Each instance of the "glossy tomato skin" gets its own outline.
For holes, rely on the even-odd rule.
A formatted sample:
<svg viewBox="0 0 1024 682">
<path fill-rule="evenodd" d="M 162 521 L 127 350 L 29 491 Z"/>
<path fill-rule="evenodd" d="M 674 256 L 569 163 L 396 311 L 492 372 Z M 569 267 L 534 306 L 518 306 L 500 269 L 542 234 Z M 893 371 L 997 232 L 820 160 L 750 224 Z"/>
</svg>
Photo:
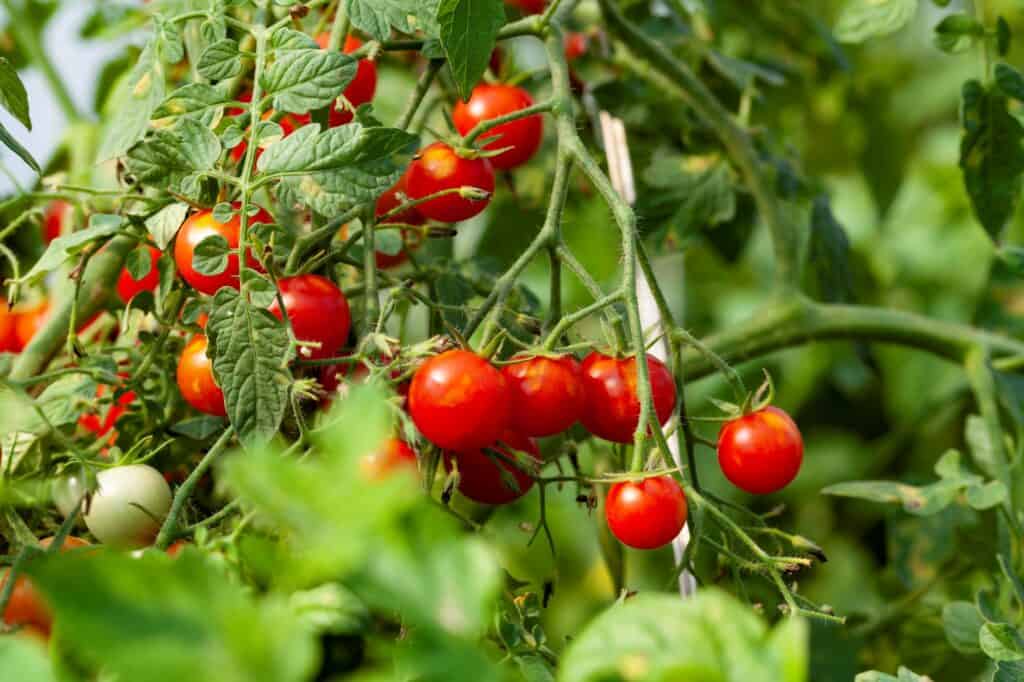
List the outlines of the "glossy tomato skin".
<svg viewBox="0 0 1024 682">
<path fill-rule="evenodd" d="M 444 460 L 446 469 L 450 471 L 452 467 L 452 458 L 456 461 L 459 471 L 459 491 L 466 497 L 481 504 L 496 505 L 508 504 L 525 495 L 534 485 L 534 480 L 519 468 L 504 461 L 496 462 L 481 449 L 456 453 L 445 453 Z M 501 443 L 490 446 L 510 458 L 515 458 L 513 451 L 525 452 L 537 461 L 541 461 L 540 451 L 533 440 L 514 432 L 508 431 L 501 437 Z M 501 467 L 515 478 L 517 489 L 512 488 L 502 476 Z"/>
<path fill-rule="evenodd" d="M 279 288 L 289 320 L 296 338 L 301 341 L 315 342 L 321 345 L 317 348 L 306 348 L 301 354 L 314 360 L 334 357 L 347 340 L 351 325 L 351 316 L 348 301 L 340 289 L 330 279 L 314 274 L 295 276 L 279 280 Z M 275 299 L 269 311 L 279 319 L 284 320 L 279 302 Z"/>
<path fill-rule="evenodd" d="M 90 532 L 103 544 L 119 548 L 135 549 L 147 546 L 155 540 L 162 521 L 169 511 L 172 503 L 171 490 L 162 474 L 154 468 L 144 464 L 132 464 L 102 470 L 97 476 L 97 488 L 83 517 Z"/>
<path fill-rule="evenodd" d="M 416 454 L 408 444 L 399 438 L 389 438 L 378 450 L 364 457 L 360 464 L 361 471 L 367 479 L 376 481 L 381 480 L 398 471 L 405 469 L 415 473 L 418 467 Z"/>
<path fill-rule="evenodd" d="M 425 437 L 441 448 L 460 452 L 477 450 L 494 444 L 504 433 L 508 424 L 508 394 L 506 382 L 501 373 L 482 357 L 466 350 L 451 350 L 429 359 L 420 366 L 413 378 L 409 393 L 409 411 L 416 426 Z"/>
<path fill-rule="evenodd" d="M 593 435 L 616 443 L 631 443 L 639 422 L 640 406 L 637 389 L 638 381 L 636 357 L 616 358 L 593 351 L 582 363 L 582 371 L 585 400 L 585 407 L 580 421 Z M 655 410 L 660 424 L 664 425 L 672 415 L 676 399 L 676 389 L 672 375 L 664 363 L 649 354 L 647 360 L 651 381 Z"/>
<path fill-rule="evenodd" d="M 212 212 L 203 210 L 193 214 L 181 227 L 176 237 L 174 254 L 177 267 L 185 281 L 199 292 L 211 295 L 224 286 L 239 289 L 239 266 L 238 255 L 233 251 L 238 248 L 241 225 L 241 216 L 235 213 L 227 223 L 219 223 L 214 217 Z M 228 264 L 225 270 L 219 274 L 210 276 L 201 274 L 193 268 L 193 252 L 204 239 L 218 234 L 225 239 L 232 252 L 228 257 Z M 255 216 L 250 217 L 249 224 L 273 222 L 271 216 L 261 209 Z M 260 269 L 258 262 L 248 253 L 247 262 L 249 267 Z M 235 203 L 234 208 L 238 209 L 239 205 Z"/>
<path fill-rule="evenodd" d="M 16 352 L 21 349 L 16 330 L 17 315 L 11 310 L 5 300 L 0 299 L 0 353 L 5 352 Z"/>
<path fill-rule="evenodd" d="M 155 291 L 159 283 L 159 274 L 157 263 L 161 255 L 161 251 L 151 246 L 146 246 L 151 262 L 151 267 L 149 272 L 139 280 L 134 279 L 127 268 L 123 268 L 117 283 L 117 293 L 122 302 L 127 303 L 138 294 L 147 291 L 151 292 Z"/>
<path fill-rule="evenodd" d="M 545 9 L 547 4 L 547 0 L 506 0 L 506 4 L 516 7 L 526 14 L 541 14 Z"/>
<path fill-rule="evenodd" d="M 665 546 L 678 536 L 687 519 L 687 506 L 684 493 L 678 482 L 669 475 L 616 483 L 609 490 L 605 503 L 605 514 L 608 527 L 620 542 L 636 549 L 655 549 Z"/>
<path fill-rule="evenodd" d="M 371 59 L 361 59 L 358 63 L 356 75 L 343 92 L 344 96 L 355 109 L 371 101 L 375 95 L 378 79 L 376 65 Z M 329 127 L 334 127 L 348 123 L 353 120 L 353 113 L 344 108 L 334 107 L 329 112 Z M 346 38 L 343 48 L 344 53 L 349 54 L 361 48 L 363 44 L 361 40 L 350 34 Z M 315 38 L 321 49 L 326 49 L 329 43 L 330 33 L 321 33 Z"/>
<path fill-rule="evenodd" d="M 48 205 L 44 213 L 43 236 L 45 244 L 48 244 L 62 235 L 65 222 L 69 219 L 73 211 L 73 207 L 67 202 L 60 200 L 55 200 Z"/>
<path fill-rule="evenodd" d="M 182 395 L 190 405 L 201 412 L 216 416 L 227 416 L 222 390 L 215 381 L 211 361 L 207 354 L 208 339 L 203 335 L 196 335 L 185 347 L 181 354 L 177 368 L 177 382 Z"/>
<path fill-rule="evenodd" d="M 550 436 L 565 431 L 580 419 L 585 405 L 585 401 L 580 364 L 571 354 L 555 358 L 537 356 L 520 360 L 504 366 L 501 371 L 509 386 L 510 416 L 510 429 L 524 435 L 536 437 Z"/>
<path fill-rule="evenodd" d="M 50 610 L 42 596 L 35 588 L 30 579 L 20 574 L 16 579 L 10 599 L 3 613 L 3 620 L 6 625 L 12 627 L 24 627 L 38 633 L 44 637 L 48 637 L 52 628 L 53 618 Z M 91 544 L 80 538 L 69 536 L 64 541 L 60 551 L 65 551 L 79 547 L 87 546 Z M 0 575 L 0 591 L 7 581 L 10 569 L 5 569 Z M 55 539 L 51 537 L 40 540 L 39 545 L 44 549 L 48 548 Z"/>
<path fill-rule="evenodd" d="M 460 157 L 453 148 L 442 142 L 435 142 L 421 151 L 410 167 L 407 181 L 410 198 L 421 199 L 441 191 L 469 186 L 493 193 L 495 185 L 494 172 L 490 162 L 485 158 L 469 159 Z M 455 193 L 433 199 L 417 206 L 417 210 L 425 217 L 443 222 L 453 223 L 469 219 L 482 212 L 490 202 L 490 198 L 480 201 L 474 201 Z"/>
<path fill-rule="evenodd" d="M 380 218 L 409 200 L 407 183 L 408 172 L 401 177 L 397 183 L 378 198 L 375 209 L 375 215 Z M 405 247 L 402 252 L 393 255 L 380 252 L 376 252 L 376 264 L 378 268 L 387 269 L 400 265 L 408 259 L 408 250 L 414 250 L 419 244 L 419 238 L 409 230 L 402 230 L 402 236 Z M 426 220 L 415 207 L 391 216 L 384 222 L 419 226 L 425 224 Z"/>
<path fill-rule="evenodd" d="M 773 406 L 727 421 L 720 430 L 717 447 L 719 463 L 725 476 L 737 487 L 751 494 L 769 494 L 782 489 L 794 479 L 800 470 L 803 458 L 803 441 L 798 427 L 786 412 Z"/>
<path fill-rule="evenodd" d="M 535 103 L 527 91 L 517 86 L 481 84 L 475 87 L 468 102 L 459 101 L 453 111 L 453 121 L 460 134 L 465 135 L 482 122 L 528 108 Z M 500 125 L 481 137 L 481 142 L 493 138 L 484 148 L 488 150 L 496 150 L 508 147 L 513 148 L 489 159 L 494 168 L 504 170 L 515 168 L 528 162 L 537 152 L 543 139 L 543 116 L 536 114 Z"/>
</svg>

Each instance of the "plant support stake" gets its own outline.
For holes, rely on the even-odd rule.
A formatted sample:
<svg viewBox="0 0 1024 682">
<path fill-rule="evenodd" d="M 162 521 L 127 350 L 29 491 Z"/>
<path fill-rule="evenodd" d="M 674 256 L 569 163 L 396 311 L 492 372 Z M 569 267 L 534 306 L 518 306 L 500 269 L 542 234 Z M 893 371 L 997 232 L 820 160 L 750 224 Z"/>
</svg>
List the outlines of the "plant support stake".
<svg viewBox="0 0 1024 682">
<path fill-rule="evenodd" d="M 625 127 L 622 121 L 603 110 L 599 112 L 601 135 L 608 163 L 611 182 L 622 198 L 631 205 L 635 203 L 636 195 L 634 178 Z M 662 328 L 661 315 L 651 290 L 642 271 L 638 270 L 635 276 L 641 320 L 643 329 Z M 677 567 L 683 560 L 685 551 L 690 540 L 689 523 L 686 523 L 672 543 L 674 557 Z M 679 572 L 679 591 L 682 599 L 695 594 L 697 587 L 695 578 L 687 569 Z M 651 354 L 668 363 L 668 343 L 666 339 L 662 339 L 650 349 Z M 681 469 L 683 465 L 677 439 L 670 439 L 669 444 L 669 453 L 675 465 Z"/>
</svg>

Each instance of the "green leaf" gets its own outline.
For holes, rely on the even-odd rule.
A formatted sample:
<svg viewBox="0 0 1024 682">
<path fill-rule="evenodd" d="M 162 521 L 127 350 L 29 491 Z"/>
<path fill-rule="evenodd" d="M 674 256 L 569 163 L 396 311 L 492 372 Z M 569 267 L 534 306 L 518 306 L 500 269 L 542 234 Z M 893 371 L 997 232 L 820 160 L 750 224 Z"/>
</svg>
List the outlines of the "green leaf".
<svg viewBox="0 0 1024 682">
<path fill-rule="evenodd" d="M 955 650 L 965 654 L 972 654 L 980 652 L 979 633 L 981 628 L 985 621 L 974 604 L 967 602 L 958 601 L 949 603 L 944 606 L 942 613 L 942 619 L 946 637 Z"/>
<path fill-rule="evenodd" d="M 21 143 L 16 140 L 2 123 L 0 123 L 0 140 L 4 145 L 18 156 L 31 168 L 38 173 L 41 172 L 40 166 L 31 154 Z"/>
<path fill-rule="evenodd" d="M 364 601 L 340 584 L 331 582 L 310 590 L 296 592 L 290 595 L 289 602 L 292 610 L 306 626 L 320 634 L 342 635 L 359 634 L 366 631 L 372 622 L 372 616 Z"/>
<path fill-rule="evenodd" d="M 258 448 L 227 459 L 222 466 L 221 475 L 230 489 L 289 539 L 296 551 L 283 558 L 282 577 L 302 584 L 340 578 L 362 565 L 370 554 L 381 551 L 382 538 L 393 540 L 387 529 L 395 525 L 408 511 L 426 504 L 412 476 L 393 476 L 370 485 L 354 483 L 365 480 L 360 468 L 361 458 L 375 450 L 392 432 L 393 415 L 382 390 L 372 386 L 357 386 L 342 400 L 337 402 L 325 425 L 314 432 L 314 441 L 319 445 L 317 456 L 301 460 L 286 458 L 268 448 Z M 339 481 L 350 481 L 343 496 L 338 494 Z"/>
<path fill-rule="evenodd" d="M 988 510 L 1001 504 L 1007 499 L 1007 490 L 1003 483 L 999 481 L 989 481 L 988 483 L 971 486 L 967 488 L 966 498 L 969 506 L 974 509 L 979 510 Z"/>
<path fill-rule="evenodd" d="M 1021 188 L 1021 175 L 1024 170 L 1024 150 L 1021 145 L 1024 137 L 1024 128 L 1008 110 L 1006 98 L 1000 94 L 986 91 L 978 81 L 972 80 L 964 84 L 962 98 L 962 113 L 963 133 L 960 152 L 960 165 L 975 214 L 993 241 L 997 240 L 1014 211 Z"/>
<path fill-rule="evenodd" d="M 171 427 L 172 432 L 197 441 L 203 441 L 223 431 L 226 422 L 221 418 L 208 415 L 201 416 L 190 418 L 180 421 Z"/>
<path fill-rule="evenodd" d="M 273 95 L 273 108 L 278 111 L 301 114 L 330 105 L 343 91 L 356 74 L 358 61 L 340 52 L 328 52 L 324 50 L 308 48 L 279 52 L 275 61 L 261 75 L 260 82 L 267 95 Z"/>
<path fill-rule="evenodd" d="M 404 244 L 400 231 L 391 229 L 393 230 L 381 230 L 376 232 L 375 237 L 375 249 L 377 252 L 392 256 L 396 255 L 402 252 Z"/>
<path fill-rule="evenodd" d="M 146 226 L 149 233 L 160 250 L 166 250 L 173 240 L 188 214 L 189 206 L 184 203 L 174 203 L 166 206 L 146 220 Z"/>
<path fill-rule="evenodd" d="M 1011 564 L 1004 555 L 1000 554 L 996 557 L 1003 573 L 1013 586 L 1014 592 L 1018 600 L 1024 602 L 1024 583 L 1014 569 Z"/>
<path fill-rule="evenodd" d="M 227 240 L 221 234 L 213 234 L 203 239 L 196 247 L 193 253 L 192 262 L 193 268 L 202 275 L 209 276 L 219 275 L 227 269 L 230 250 Z"/>
<path fill-rule="evenodd" d="M 1003 16 L 998 16 L 996 26 L 996 42 L 997 52 L 1000 57 L 1005 57 L 1008 53 L 1011 45 L 1012 33 L 1009 25 Z"/>
<path fill-rule="evenodd" d="M 1024 679 L 1024 661 L 1002 661 L 997 664 L 995 673 L 992 678 L 992 682 L 1019 682 Z"/>
<path fill-rule="evenodd" d="M 59 237 L 51 242 L 44 253 L 34 265 L 31 270 L 19 279 L 19 283 L 32 283 L 38 281 L 47 273 L 53 271 L 70 258 L 82 252 L 88 245 L 112 236 L 121 230 L 124 219 L 120 216 L 105 214 L 93 214 L 90 218 L 89 225 L 86 229 L 78 231 Z"/>
<path fill-rule="evenodd" d="M 193 118 L 199 121 L 206 127 L 215 126 L 222 116 L 225 104 L 232 100 L 220 88 L 204 83 L 190 83 L 171 93 L 157 108 L 153 113 L 154 126 L 167 127 L 182 118 Z"/>
<path fill-rule="evenodd" d="M 1007 96 L 1020 101 L 1024 102 L 1024 75 L 1015 68 L 1002 62 L 995 65 L 994 69 L 995 81 L 1000 90 Z"/>
<path fill-rule="evenodd" d="M 285 138 L 270 145 L 259 159 L 258 169 L 269 176 L 280 176 L 282 184 L 309 208 L 326 215 L 340 213 L 358 204 L 373 201 L 397 180 L 402 166 L 412 153 L 417 141 L 416 137 L 398 129 L 378 127 L 364 127 L 356 122 L 321 132 L 318 124 L 304 126 Z"/>
<path fill-rule="evenodd" d="M 16 70 L 6 58 L 0 58 L 0 105 L 5 109 L 26 128 L 31 130 L 31 125 L 28 96 L 24 86 Z"/>
<path fill-rule="evenodd" d="M 851 297 L 852 283 L 849 266 L 850 250 L 849 240 L 843 227 L 834 216 L 827 196 L 821 195 L 815 199 L 812 211 L 809 250 L 809 261 L 814 267 L 823 300 L 830 302 L 848 301 Z"/>
<path fill-rule="evenodd" d="M 237 42 L 231 39 L 222 39 L 209 45 L 202 53 L 197 67 L 200 75 L 211 80 L 221 80 L 231 78 L 241 73 L 242 67 L 242 61 Z"/>
<path fill-rule="evenodd" d="M 205 171 L 213 170 L 221 151 L 221 145 L 216 135 L 208 128 L 195 120 L 184 119 L 174 129 L 157 131 L 151 137 L 135 146 L 129 151 L 125 161 L 129 171 L 138 182 L 190 195 L 194 179 Z"/>
<path fill-rule="evenodd" d="M 752 610 L 713 586 L 686 600 L 666 594 L 643 593 L 607 610 L 592 621 L 569 644 L 563 655 L 558 680 L 565 682 L 596 682 L 615 679 L 658 680 L 713 680 L 717 682 L 804 682 L 807 678 L 806 656 L 808 635 L 806 625 L 789 626 L 786 645 L 781 647 L 767 627 Z"/>
<path fill-rule="evenodd" d="M 288 366 L 293 354 L 287 329 L 280 321 L 265 309 L 252 307 L 236 290 L 225 287 L 217 292 L 207 328 L 215 377 L 225 396 L 225 405 L 230 420 L 244 445 L 250 447 L 267 441 L 276 434 L 287 406 L 292 379 Z"/>
<path fill-rule="evenodd" d="M 935 29 L 935 44 L 941 50 L 948 53 L 959 53 L 971 48 L 979 38 L 983 38 L 985 34 L 984 26 L 976 19 L 969 15 L 961 13 L 954 13 L 943 18 Z"/>
<path fill-rule="evenodd" d="M 466 101 L 487 68 L 500 29 L 506 20 L 503 0 L 441 0 L 437 12 L 440 39 L 460 97 Z"/>
<path fill-rule="evenodd" d="M 966 421 L 965 430 L 965 439 L 978 466 L 986 474 L 993 477 L 997 475 L 998 467 L 989 432 L 982 417 L 975 415 L 969 415 Z"/>
<path fill-rule="evenodd" d="M 153 262 L 148 248 L 141 245 L 128 254 L 125 264 L 127 270 L 134 280 L 141 280 L 149 274 L 153 266 Z"/>
<path fill-rule="evenodd" d="M 907 24 L 916 12 L 918 4 L 917 0 L 846 0 L 840 12 L 834 32 L 839 41 L 847 43 L 859 43 L 873 37 L 891 34 Z"/>
<path fill-rule="evenodd" d="M 200 552 L 186 551 L 173 560 L 160 552 L 146 552 L 136 557 L 99 549 L 91 552 L 45 555 L 29 563 L 27 572 L 54 607 L 60 641 L 72 647 L 77 658 L 115 673 L 120 679 L 177 682 L 184 679 L 207 679 L 213 669 L 219 682 L 297 682 L 312 678 L 318 654 L 310 631 L 300 625 L 283 600 L 273 595 L 257 600 L 222 573 L 223 569 L 207 561 Z"/>
<path fill-rule="evenodd" d="M 252 303 L 255 307 L 264 308 L 270 307 L 276 298 L 277 290 L 270 279 L 249 271 L 244 287 L 249 296 Z"/>
<path fill-rule="evenodd" d="M 657 189 L 652 198 L 653 206 L 666 208 L 671 213 L 670 226 L 681 240 L 685 240 L 702 230 L 708 229 L 733 219 L 736 213 L 736 196 L 728 164 L 714 157 L 685 156 L 658 150 L 644 173 L 644 182 Z"/>
<path fill-rule="evenodd" d="M 23 637 L 6 636 L 0 638 L 0 667 L 7 679 L 19 682 L 57 682 L 52 670 L 46 649 L 43 645 L 29 638 Z"/>
<path fill-rule="evenodd" d="M 165 91 L 165 73 L 161 58 L 160 42 L 154 37 L 147 44 L 127 79 L 119 86 L 117 95 L 112 99 L 112 116 L 105 128 L 97 160 L 102 161 L 123 155 L 145 135 L 152 113 L 163 99 Z"/>
<path fill-rule="evenodd" d="M 937 513 L 949 505 L 963 486 L 962 481 L 944 480 L 931 485 L 920 487 L 889 481 L 865 481 L 845 482 L 829 486 L 821 490 L 823 494 L 855 498 L 884 503 L 900 503 L 907 512 L 922 516 Z"/>
<path fill-rule="evenodd" d="M 431 37 L 436 37 L 438 32 L 436 19 L 439 0 L 345 0 L 346 9 L 353 26 L 365 32 L 377 40 L 385 40 L 390 36 L 392 27 L 402 32 L 411 34 L 421 30 Z"/>
<path fill-rule="evenodd" d="M 987 622 L 981 626 L 979 639 L 981 648 L 988 657 L 997 661 L 1019 661 L 1024 660 L 1024 648 L 1019 633 L 1011 624 Z"/>
</svg>

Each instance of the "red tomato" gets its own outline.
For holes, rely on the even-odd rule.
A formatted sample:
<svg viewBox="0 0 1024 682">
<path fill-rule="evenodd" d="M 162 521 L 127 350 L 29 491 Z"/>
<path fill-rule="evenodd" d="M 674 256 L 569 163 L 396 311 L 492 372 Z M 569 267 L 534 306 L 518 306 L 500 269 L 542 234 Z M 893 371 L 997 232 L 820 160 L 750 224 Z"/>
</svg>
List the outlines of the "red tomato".
<svg viewBox="0 0 1024 682">
<path fill-rule="evenodd" d="M 719 462 L 725 476 L 737 487 L 752 494 L 768 494 L 782 489 L 795 478 L 801 467 L 803 456 L 803 441 L 798 427 L 786 412 L 772 405 L 763 409 L 726 422 L 720 430 L 717 449 Z"/>
<path fill-rule="evenodd" d="M 184 540 L 178 540 L 173 543 L 167 548 L 166 553 L 170 558 L 175 558 L 187 547 L 188 543 Z"/>
<path fill-rule="evenodd" d="M 17 315 L 8 306 L 5 300 L 0 299 L 0 352 L 17 352 L 20 348 L 16 331 Z"/>
<path fill-rule="evenodd" d="M 515 86 L 482 84 L 475 87 L 468 102 L 458 101 L 453 111 L 453 121 L 460 134 L 465 135 L 482 122 L 528 108 L 535 103 L 527 91 Z M 543 118 L 539 113 L 500 125 L 481 137 L 480 141 L 491 140 L 484 148 L 488 150 L 495 150 L 511 147 L 508 151 L 489 159 L 494 168 L 505 170 L 523 165 L 535 155 L 540 146 L 543 136 Z"/>
<path fill-rule="evenodd" d="M 240 215 L 236 214 L 226 223 L 219 223 L 214 217 L 212 212 L 203 210 L 192 215 L 181 227 L 176 237 L 174 254 L 177 267 L 183 278 L 197 291 L 211 295 L 223 287 L 239 288 L 239 266 L 237 253 L 231 253 L 228 257 L 228 264 L 225 270 L 219 274 L 210 276 L 201 274 L 193 268 L 193 254 L 196 247 L 205 239 L 214 235 L 223 236 L 232 252 L 238 247 L 240 235 L 241 221 Z M 258 223 L 271 223 L 274 219 L 261 208 L 258 213 L 249 219 L 249 226 Z M 247 257 L 247 266 L 257 269 L 261 269 L 257 261 L 248 252 Z M 234 206 L 237 210 L 241 204 L 235 203 Z"/>
<path fill-rule="evenodd" d="M 20 575 L 16 578 L 10 599 L 3 613 L 3 622 L 10 627 L 19 626 L 35 631 L 47 638 L 52 627 L 52 615 L 41 594 L 37 592 L 32 583 L 27 577 Z M 89 545 L 86 540 L 69 536 L 64 541 L 61 551 Z M 11 569 L 5 569 L 0 578 L 0 591 L 7 581 Z M 52 543 L 53 537 L 40 540 L 40 546 L 45 549 Z"/>
<path fill-rule="evenodd" d="M 138 280 L 134 279 L 127 268 L 123 268 L 117 283 L 117 292 L 120 299 L 127 304 L 130 300 L 143 291 L 154 292 L 159 284 L 159 272 L 156 264 L 161 255 L 161 251 L 152 246 L 147 246 L 151 261 L 151 269 L 143 278 Z"/>
<path fill-rule="evenodd" d="M 544 11 L 548 0 L 505 0 L 508 5 L 516 7 L 526 14 L 539 14 Z"/>
<path fill-rule="evenodd" d="M 207 336 L 197 334 L 184 348 L 177 367 L 177 382 L 182 395 L 190 405 L 201 412 L 217 416 L 226 416 L 226 410 L 222 391 L 215 381 L 211 361 L 206 352 L 208 344 Z"/>
<path fill-rule="evenodd" d="M 564 40 L 564 50 L 567 61 L 573 61 L 583 56 L 589 50 L 589 39 L 585 34 L 578 32 L 570 32 L 565 35 Z"/>
<path fill-rule="evenodd" d="M 309 123 L 311 119 L 309 115 L 285 114 L 278 122 L 285 138 L 297 129 Z M 231 149 L 230 155 L 233 161 L 237 163 L 243 159 L 247 148 L 248 140 L 244 140 Z M 228 116 L 236 116 L 245 113 L 245 109 L 232 108 L 225 111 Z M 249 91 L 239 96 L 239 102 L 251 102 L 253 92 Z M 275 112 L 269 109 L 262 115 L 261 120 L 266 121 L 272 118 Z M 263 150 L 257 148 L 254 160 L 258 160 Z"/>
<path fill-rule="evenodd" d="M 391 474 L 403 468 L 409 468 L 412 472 L 417 472 L 417 456 L 407 443 L 397 438 L 390 438 L 375 452 L 365 456 L 361 462 L 361 471 L 368 480 L 382 480 Z"/>
<path fill-rule="evenodd" d="M 65 223 L 70 217 L 73 212 L 73 208 L 71 204 L 61 200 L 55 200 L 48 205 L 44 213 L 43 232 L 44 243 L 48 244 L 63 234 L 63 227 Z"/>
<path fill-rule="evenodd" d="M 128 406 L 136 399 L 136 394 L 131 391 L 125 391 L 117 400 L 115 404 L 108 406 L 106 416 L 102 417 L 97 413 L 84 414 L 79 418 L 78 422 L 84 429 L 102 437 L 112 432 L 117 422 L 127 411 Z M 99 385 L 96 392 L 97 398 L 102 398 L 108 387 L 104 385 Z"/>
<path fill-rule="evenodd" d="M 424 436 L 441 448 L 461 452 L 476 450 L 493 445 L 504 433 L 508 424 L 508 392 L 505 379 L 488 361 L 472 352 L 464 350 L 451 350 L 429 359 L 415 372 L 409 392 L 409 408 L 413 421 Z"/>
<path fill-rule="evenodd" d="M 584 426 L 594 435 L 613 442 L 631 443 L 639 422 L 640 406 L 637 390 L 638 378 L 635 356 L 621 359 L 593 352 L 582 362 L 585 407 L 581 420 Z M 647 358 L 656 415 L 660 424 L 664 425 L 672 415 L 676 399 L 676 389 L 672 375 L 664 364 L 651 354 Z"/>
<path fill-rule="evenodd" d="M 481 504 L 498 505 L 511 503 L 526 494 L 534 484 L 534 479 L 517 467 L 505 461 L 496 461 L 481 449 L 454 453 L 444 453 L 445 468 L 450 471 L 452 467 L 451 459 L 454 457 L 459 469 L 459 491 L 466 497 Z M 536 444 L 533 440 L 514 432 L 508 431 L 502 437 L 502 443 L 490 447 L 515 460 L 513 450 L 527 453 L 536 461 L 541 461 L 540 452 Z M 510 486 L 501 473 L 501 467 L 516 480 L 516 488 Z"/>
<path fill-rule="evenodd" d="M 286 312 L 296 338 L 301 341 L 320 343 L 319 348 L 308 348 L 301 354 L 311 359 L 333 358 L 347 340 L 351 325 L 351 317 L 348 301 L 340 289 L 330 279 L 314 274 L 307 274 L 295 277 L 280 279 L 279 286 Z M 269 311 L 280 319 L 284 319 L 276 297 Z"/>
<path fill-rule="evenodd" d="M 362 59 L 358 61 L 357 73 L 342 94 L 354 108 L 371 101 L 375 95 L 377 84 L 377 71 L 375 63 L 368 59 Z M 329 113 L 329 127 L 334 127 L 348 123 L 353 119 L 353 113 L 342 107 L 334 106 Z M 351 34 L 346 37 L 343 52 L 347 54 L 354 52 L 363 46 L 363 42 Z M 315 39 L 323 50 L 329 45 L 330 33 L 321 33 Z"/>
<path fill-rule="evenodd" d="M 687 505 L 684 493 L 678 482 L 669 475 L 634 481 L 615 483 L 610 489 L 605 502 L 605 514 L 608 527 L 620 542 L 636 549 L 655 549 L 667 545 L 680 533 L 687 519 Z"/>
<path fill-rule="evenodd" d="M 508 383 L 509 393 L 511 429 L 526 436 L 549 436 L 566 430 L 579 420 L 585 404 L 580 365 L 578 361 L 569 354 L 558 358 L 536 357 L 526 359 L 502 367 L 502 373 Z"/>
<path fill-rule="evenodd" d="M 410 167 L 407 181 L 410 198 L 421 199 L 440 191 L 468 186 L 478 188 L 488 192 L 494 192 L 495 180 L 491 163 L 485 158 L 469 159 L 459 157 L 453 148 L 442 142 L 435 142 L 422 150 Z M 490 202 L 490 198 L 480 201 L 474 201 L 455 193 L 433 199 L 417 206 L 417 210 L 425 217 L 439 221 L 452 223 L 468 219 L 482 212 Z"/>
</svg>

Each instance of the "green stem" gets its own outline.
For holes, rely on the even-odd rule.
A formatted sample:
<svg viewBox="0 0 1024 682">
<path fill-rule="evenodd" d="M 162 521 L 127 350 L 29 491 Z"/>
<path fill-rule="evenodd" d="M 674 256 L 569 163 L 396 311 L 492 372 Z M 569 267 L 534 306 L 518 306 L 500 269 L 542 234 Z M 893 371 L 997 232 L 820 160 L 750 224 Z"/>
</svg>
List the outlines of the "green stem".
<svg viewBox="0 0 1024 682">
<path fill-rule="evenodd" d="M 837 340 L 859 340 L 889 343 L 919 349 L 961 365 L 965 363 L 970 352 L 979 346 L 987 347 L 994 357 L 1015 357 L 1024 355 L 1024 343 L 964 325 L 935 320 L 912 313 L 865 306 L 815 303 L 799 296 L 791 302 L 770 307 L 754 319 L 703 340 L 704 345 L 729 364 L 757 359 L 774 352 L 814 341 Z M 703 378 L 717 369 L 700 351 L 690 350 L 683 355 L 692 379 Z"/>
<path fill-rule="evenodd" d="M 763 169 L 756 150 L 748 134 L 737 124 L 729 110 L 724 107 L 689 67 L 678 59 L 663 45 L 653 40 L 625 18 L 612 0 L 599 0 L 602 12 L 610 29 L 619 37 L 624 51 L 623 64 L 638 76 L 652 84 L 657 90 L 690 106 L 704 125 L 713 130 L 740 170 L 753 195 L 761 217 L 771 232 L 775 257 L 777 285 L 783 293 L 797 290 L 799 275 L 798 250 L 798 236 L 794 229 L 786 223 L 779 210 L 769 176 Z"/>
<path fill-rule="evenodd" d="M 550 112 L 555 106 L 554 100 L 548 100 L 504 115 L 482 121 L 465 135 L 463 141 L 465 145 L 472 146 L 477 139 L 496 128 L 507 123 L 543 113 Z M 500 136 L 496 141 L 500 145 L 501 143 Z"/>
<path fill-rule="evenodd" d="M 328 44 L 327 51 L 332 53 L 341 49 L 349 30 L 350 23 L 348 15 L 343 2 L 339 2 L 336 9 L 335 16 L 332 26 Z"/>
<path fill-rule="evenodd" d="M 234 434 L 233 428 L 229 425 L 218 439 L 178 489 L 175 493 L 171 508 L 158 534 L 155 546 L 158 550 L 164 550 L 178 537 L 179 520 L 185 506 L 199 481 L 215 460 L 226 448 Z"/>
<path fill-rule="evenodd" d="M 400 129 L 407 130 L 411 124 L 415 115 L 439 72 L 445 63 L 445 60 L 431 60 L 424 71 L 420 76 L 407 104 L 396 125 Z"/>
</svg>

